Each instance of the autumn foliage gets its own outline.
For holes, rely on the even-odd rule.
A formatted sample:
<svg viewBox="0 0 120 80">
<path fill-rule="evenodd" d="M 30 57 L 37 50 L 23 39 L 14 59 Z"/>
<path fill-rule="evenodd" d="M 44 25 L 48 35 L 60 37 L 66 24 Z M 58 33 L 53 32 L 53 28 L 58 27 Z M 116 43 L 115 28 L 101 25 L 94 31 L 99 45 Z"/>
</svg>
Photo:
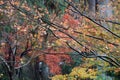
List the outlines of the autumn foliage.
<svg viewBox="0 0 120 80">
<path fill-rule="evenodd" d="M 33 0 L 1 0 L 0 3 L 0 64 L 0 69 L 3 63 L 6 67 L 5 69 L 8 74 L 2 73 L 4 75 L 8 75 L 11 80 L 15 76 L 20 77 L 25 71 L 25 76 L 28 75 L 25 70 L 27 70 L 33 74 L 34 71 L 35 77 L 43 76 L 42 71 L 38 70 L 40 66 L 39 67 L 39 62 L 42 62 L 46 64 L 46 67 L 48 67 L 50 72 L 49 73 L 56 76 L 51 79 L 57 80 L 57 78 L 63 80 L 72 79 L 70 80 L 87 79 L 96 79 L 98 75 L 99 70 L 96 68 L 100 67 L 101 72 L 109 72 L 113 71 L 114 73 L 119 75 L 120 69 L 119 70 L 120 62 L 120 41 L 119 14 L 120 14 L 119 7 L 119 0 L 110 0 L 116 3 L 109 3 L 105 5 L 106 6 L 101 5 L 102 1 L 106 0 L 92 0 L 97 1 L 95 6 L 95 13 L 89 10 L 91 5 L 89 3 L 90 0 Z M 113 11 L 115 15 L 103 18 L 99 16 L 106 16 L 105 11 L 107 12 L 106 7 L 114 6 L 117 5 Z M 68 69 L 70 69 L 69 74 L 63 75 L 58 75 L 62 73 L 62 68 L 63 64 Z M 76 54 L 80 56 L 80 61 L 76 56 L 75 58 Z M 103 6 L 103 11 L 98 9 Z M 19 72 L 21 69 L 23 72 Z M 39 76 L 36 75 L 38 73 Z"/>
</svg>

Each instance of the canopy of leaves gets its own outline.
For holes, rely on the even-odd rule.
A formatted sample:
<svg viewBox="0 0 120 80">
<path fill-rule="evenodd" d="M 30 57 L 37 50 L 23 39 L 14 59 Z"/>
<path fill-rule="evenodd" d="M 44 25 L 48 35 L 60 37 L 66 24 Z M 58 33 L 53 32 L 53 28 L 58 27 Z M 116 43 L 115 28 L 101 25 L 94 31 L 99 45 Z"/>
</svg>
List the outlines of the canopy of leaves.
<svg viewBox="0 0 120 80">
<path fill-rule="evenodd" d="M 79 61 L 78 62 L 77 67 L 73 68 L 71 73 L 67 75 L 68 76 L 72 76 L 72 78 L 76 78 L 75 74 L 77 74 L 77 78 L 83 79 L 88 78 L 86 79 L 91 79 L 96 78 L 96 77 L 98 70 L 94 69 L 90 69 L 90 71 L 89 70 L 88 65 L 90 65 L 86 63 L 87 59 L 85 58 L 92 58 L 98 60 L 97 64 L 94 59 L 90 64 L 91 65 L 101 66 L 105 69 L 102 70 L 107 72 L 106 67 L 106 65 L 112 69 L 114 68 L 114 70 L 113 71 L 119 75 L 120 69 L 119 71 L 120 63 L 120 25 L 119 21 L 120 17 L 119 16 L 120 12 L 119 9 L 120 4 L 119 0 L 114 1 L 112 0 L 107 3 L 106 3 L 102 0 L 103 1 L 93 0 L 95 1 L 99 1 L 94 4 L 97 6 L 90 5 L 89 0 L 1 0 L 0 3 L 0 60 L 2 64 L 6 65 L 6 66 L 10 79 L 11 80 L 16 73 L 15 70 L 22 68 L 31 63 L 34 64 L 34 59 L 38 58 L 37 59 L 38 63 L 39 62 L 41 61 L 46 63 L 50 69 L 51 74 L 61 74 L 62 69 L 60 63 L 66 64 L 75 63 L 75 59 L 71 60 L 72 58 L 68 55 L 80 55 L 80 57 L 83 62 L 82 65 L 84 66 L 79 66 L 81 62 Z M 91 12 L 89 6 L 93 6 L 95 10 L 95 12 Z M 112 11 L 113 12 L 110 16 L 105 13 L 107 13 Z M 105 63 L 100 60 L 106 61 L 104 66 L 103 64 Z M 0 74 L 3 74 L 2 73 L 6 75 L 6 73 L 1 72 Z M 106 10 L 111 7 L 110 11 Z M 64 77 L 61 75 L 57 77 Z M 68 78 L 66 75 L 65 76 L 65 78 Z M 90 73 L 91 70 L 93 73 L 92 75 L 91 71 Z M 56 70 L 54 70 L 55 68 L 56 66 Z M 76 57 L 73 57 L 76 58 L 80 60 Z"/>
</svg>

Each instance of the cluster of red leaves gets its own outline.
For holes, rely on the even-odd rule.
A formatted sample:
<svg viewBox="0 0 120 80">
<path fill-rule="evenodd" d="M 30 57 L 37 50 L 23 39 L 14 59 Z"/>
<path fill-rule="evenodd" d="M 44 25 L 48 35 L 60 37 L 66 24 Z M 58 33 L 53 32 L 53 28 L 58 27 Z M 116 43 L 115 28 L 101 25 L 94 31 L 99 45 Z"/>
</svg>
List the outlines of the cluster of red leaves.
<svg viewBox="0 0 120 80">
<path fill-rule="evenodd" d="M 66 49 L 65 47 L 63 51 L 63 48 L 59 48 L 57 49 L 59 50 L 49 49 L 44 51 L 48 54 L 43 53 L 45 54 L 43 54 L 41 53 L 39 57 L 39 61 L 42 61 L 46 63 L 50 69 L 50 73 L 54 74 L 53 75 L 57 74 L 61 74 L 61 66 L 62 64 L 60 63 L 64 63 L 68 64 L 72 62 L 71 57 L 67 54 L 65 53 L 70 52 L 70 49 Z"/>
<path fill-rule="evenodd" d="M 64 14 L 63 17 L 63 22 L 67 25 L 69 25 L 69 27 L 74 28 L 74 27 L 78 27 L 80 23 L 79 21 L 74 19 L 71 15 L 67 14 Z"/>
<path fill-rule="evenodd" d="M 53 74 L 60 74 L 61 73 L 61 69 L 60 64 L 61 66 L 60 62 L 69 63 L 71 62 L 71 60 L 70 56 L 65 54 L 58 53 L 56 54 L 51 55 L 53 54 L 47 54 L 45 57 L 45 61 L 49 67 L 50 68 L 50 72 Z"/>
<path fill-rule="evenodd" d="M 15 56 L 15 65 L 13 66 L 17 67 L 21 65 L 18 64 L 21 62 L 21 58 L 19 56 Z"/>
</svg>

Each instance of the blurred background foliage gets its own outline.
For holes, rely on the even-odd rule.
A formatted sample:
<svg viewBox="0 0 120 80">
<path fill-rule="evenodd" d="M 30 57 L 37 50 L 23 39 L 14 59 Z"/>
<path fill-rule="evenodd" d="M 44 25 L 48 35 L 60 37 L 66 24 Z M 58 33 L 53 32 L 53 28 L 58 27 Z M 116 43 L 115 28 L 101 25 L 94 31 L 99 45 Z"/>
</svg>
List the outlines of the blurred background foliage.
<svg viewBox="0 0 120 80">
<path fill-rule="evenodd" d="M 62 0 L 1 0 L 0 3 L 0 56 L 7 62 L 3 62 L 3 60 L 0 60 L 0 80 L 39 80 L 50 80 L 48 79 L 57 80 L 119 80 L 120 72 L 120 22 L 120 10 L 119 12 L 120 6 L 120 0 Z M 82 54 L 87 56 L 91 55 L 91 49 L 97 52 L 99 56 L 107 56 L 107 58 L 103 58 L 103 60 L 98 58 L 87 58 L 82 56 Z M 10 67 L 11 72 L 5 68 L 6 64 Z M 96 5 L 89 3 L 93 1 L 98 1 L 98 3 L 95 3 Z M 42 67 L 38 66 L 39 62 L 43 62 Z M 96 21 L 100 25 L 96 25 L 95 22 Z M 116 36 L 110 32 L 114 32 L 117 36 Z M 67 45 L 66 42 L 69 42 L 70 46 Z M 71 50 L 71 47 L 75 48 L 75 50 Z M 102 25 L 106 28 L 100 27 Z M 107 15 L 108 13 L 113 15 Z M 15 54 L 11 53 L 15 51 Z M 30 48 L 32 51 L 29 52 Z M 71 3 L 67 3 L 67 1 Z M 27 64 L 27 66 L 23 66 Z M 110 12 L 109 10 L 110 7 Z"/>
</svg>

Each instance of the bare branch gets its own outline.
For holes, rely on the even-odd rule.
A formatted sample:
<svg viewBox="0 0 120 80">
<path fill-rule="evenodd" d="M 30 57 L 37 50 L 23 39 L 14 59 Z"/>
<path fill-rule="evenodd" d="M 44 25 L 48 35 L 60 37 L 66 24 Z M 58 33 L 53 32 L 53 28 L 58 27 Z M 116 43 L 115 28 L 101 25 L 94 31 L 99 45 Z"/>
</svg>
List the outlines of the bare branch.
<svg viewBox="0 0 120 80">
<path fill-rule="evenodd" d="M 102 38 L 97 37 L 90 35 L 85 35 L 85 36 L 95 39 L 105 42 L 109 44 L 111 44 L 115 46 L 120 46 L 119 44 L 113 43 L 106 40 Z M 84 34 L 82 32 L 74 31 L 75 33 Z"/>
<path fill-rule="evenodd" d="M 14 68 L 17 69 L 27 66 L 31 61 L 34 57 L 34 53 L 33 53 L 29 60 L 24 64 L 20 66 Z"/>
<path fill-rule="evenodd" d="M 97 52 L 91 51 L 95 53 L 95 56 L 94 54 L 90 55 L 92 54 L 88 55 L 89 53 L 88 54 L 85 52 L 81 52 L 71 46 L 70 46 L 68 42 L 65 43 L 69 46 L 69 47 L 80 55 L 87 58 L 99 58 L 117 67 L 120 67 L 120 63 L 119 63 L 110 57 L 106 56 L 98 55 Z"/>
</svg>

